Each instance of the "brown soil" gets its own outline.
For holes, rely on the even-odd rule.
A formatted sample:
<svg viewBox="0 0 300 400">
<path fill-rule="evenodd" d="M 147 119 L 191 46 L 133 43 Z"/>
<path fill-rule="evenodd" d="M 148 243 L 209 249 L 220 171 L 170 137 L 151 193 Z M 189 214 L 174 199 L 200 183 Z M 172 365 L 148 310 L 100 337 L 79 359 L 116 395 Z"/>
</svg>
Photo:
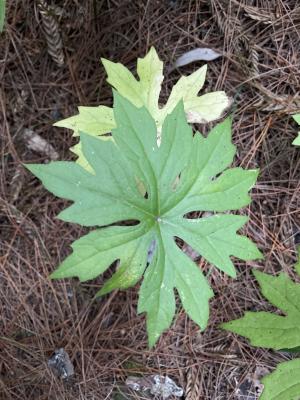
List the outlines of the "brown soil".
<svg viewBox="0 0 300 400">
<path fill-rule="evenodd" d="M 128 375 L 167 374 L 187 391 L 186 400 L 257 399 L 252 386 L 243 397 L 236 392 L 247 376 L 261 366 L 271 370 L 278 361 L 288 359 L 289 355 L 251 347 L 246 340 L 218 329 L 220 323 L 241 315 L 247 309 L 272 309 L 262 298 L 250 270 L 253 266 L 272 274 L 282 269 L 295 278 L 293 268 L 296 258 L 295 245 L 300 242 L 300 197 L 299 192 L 300 150 L 290 145 L 298 130 L 290 115 L 300 110 L 300 4 L 298 0 L 279 1 L 267 0 L 240 1 L 210 0 L 168 1 L 102 0 L 96 1 L 58 0 L 53 3 L 61 7 L 62 15 L 58 17 L 64 46 L 65 62 L 60 68 L 47 52 L 47 44 L 42 28 L 41 17 L 33 0 L 8 0 L 6 29 L 0 39 L 0 116 L 1 120 L 0 239 L 0 399 L 143 399 L 147 396 L 133 393 L 117 397 L 115 391 L 124 391 L 124 381 Z M 51 127 L 55 120 L 75 114 L 77 105 L 110 104 L 112 98 L 99 57 L 121 62 L 134 70 L 136 58 L 144 55 L 153 44 L 168 68 L 180 54 L 197 47 L 209 47 L 224 53 L 223 58 L 210 62 L 205 90 L 223 90 L 237 99 L 234 117 L 234 140 L 238 150 L 235 163 L 240 166 L 260 168 L 259 180 L 252 192 L 253 203 L 242 211 L 251 218 L 244 233 L 257 243 L 266 258 L 262 263 L 236 261 L 239 277 L 234 281 L 213 268 L 209 278 L 216 296 L 211 302 L 211 316 L 208 328 L 202 334 L 179 307 L 172 327 L 161 337 L 155 349 L 148 350 L 144 317 L 136 314 L 138 288 L 113 293 L 94 302 L 93 297 L 103 278 L 83 284 L 73 280 L 51 282 L 47 276 L 70 251 L 70 244 L 83 233 L 83 229 L 54 218 L 66 203 L 48 193 L 34 177 L 21 166 L 25 162 L 45 162 L 47 157 L 29 149 L 24 142 L 24 128 L 30 128 L 49 142 L 64 160 L 73 158 L 69 148 L 74 142 L 69 131 Z M 75 375 L 68 383 L 56 378 L 47 367 L 47 361 L 55 349 L 64 347 L 74 363 Z M 161 101 L 165 101 L 173 84 L 181 75 L 190 73 L 204 63 L 198 62 L 166 74 Z M 198 263 L 206 272 L 209 266 L 202 260 Z"/>
</svg>

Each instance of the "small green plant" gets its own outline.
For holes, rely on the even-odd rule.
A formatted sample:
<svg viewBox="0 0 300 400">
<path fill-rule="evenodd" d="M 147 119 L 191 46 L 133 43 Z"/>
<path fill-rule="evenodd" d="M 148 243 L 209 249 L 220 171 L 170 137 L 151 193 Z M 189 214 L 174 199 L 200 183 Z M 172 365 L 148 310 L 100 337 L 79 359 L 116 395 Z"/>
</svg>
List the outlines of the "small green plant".
<svg viewBox="0 0 300 400">
<path fill-rule="evenodd" d="M 300 146 L 300 132 L 298 132 L 298 136 L 296 137 L 292 143 L 294 145 Z M 300 124 L 300 114 L 295 114 L 293 117 L 293 118 L 298 124 L 299 126 Z"/>
<path fill-rule="evenodd" d="M 280 309 L 286 315 L 283 316 L 268 312 L 246 312 L 244 317 L 224 324 L 223 323 L 222 328 L 248 338 L 252 345 L 278 350 L 293 351 L 299 351 L 300 347 L 300 284 L 294 283 L 286 274 L 282 273 L 278 276 L 273 276 L 257 271 L 253 272 L 261 288 L 262 293 L 272 304 Z M 259 400 L 298 400 L 300 397 L 300 359 L 295 359 L 291 361 L 280 363 L 274 372 L 262 379 L 265 388 Z M 300 269 L 297 263 L 297 272 Z"/>
<path fill-rule="evenodd" d="M 46 165 L 28 165 L 29 169 L 42 180 L 46 187 L 56 195 L 74 201 L 73 205 L 62 212 L 59 216 L 62 220 L 100 228 L 74 242 L 73 252 L 52 275 L 52 279 L 78 276 L 82 282 L 94 278 L 105 271 L 113 262 L 119 260 L 119 265 L 116 272 L 100 291 L 100 295 L 117 288 L 125 289 L 137 283 L 144 273 L 139 295 L 138 312 L 147 312 L 147 327 L 150 345 L 154 345 L 161 332 L 170 326 L 175 312 L 174 287 L 178 292 L 183 305 L 189 316 L 203 329 L 206 325 L 209 314 L 208 300 L 212 297 L 212 292 L 202 272 L 180 249 L 176 236 L 189 244 L 210 262 L 234 278 L 235 272 L 230 256 L 235 256 L 245 260 L 258 258 L 262 255 L 248 239 L 236 233 L 248 219 L 239 215 L 217 214 L 207 218 L 188 219 L 192 211 L 205 211 L 220 212 L 237 209 L 250 203 L 248 192 L 255 182 L 259 171 L 236 168 L 226 170 L 233 160 L 235 149 L 231 142 L 231 122 L 229 118 L 214 128 L 206 140 L 199 132 L 194 136 L 187 122 L 208 122 L 220 117 L 231 102 L 224 92 L 209 93 L 199 97 L 197 93 L 204 84 L 206 65 L 187 77 L 182 77 L 173 88 L 165 107 L 159 107 L 159 97 L 161 88 L 163 63 L 159 59 L 153 47 L 144 59 L 139 59 L 137 65 L 138 80 L 121 64 L 102 60 L 108 75 L 108 82 L 116 89 L 114 109 L 104 106 L 79 108 L 79 114 L 57 123 L 56 125 L 73 129 L 75 135 L 80 135 L 80 141 L 74 150 L 78 156 L 77 162 L 57 162 Z M 112 131 L 111 137 L 99 136 Z M 150 257 L 150 247 L 155 254 Z"/>
<path fill-rule="evenodd" d="M 223 91 L 213 92 L 198 96 L 198 93 L 204 85 L 207 67 L 206 65 L 197 70 L 189 76 L 183 76 L 179 80 L 173 87 L 167 103 L 162 107 L 159 106 L 159 99 L 163 77 L 163 63 L 159 58 L 153 46 L 146 56 L 137 60 L 137 73 L 139 80 L 124 66 L 120 63 L 115 63 L 105 59 L 101 59 L 108 76 L 107 82 L 114 88 L 124 97 L 137 107 L 146 107 L 151 115 L 154 119 L 159 133 L 161 130 L 162 124 L 166 116 L 171 113 L 180 100 L 183 100 L 184 106 L 188 121 L 192 123 L 201 123 L 214 121 L 222 116 L 227 108 L 231 105 L 231 101 Z M 113 109 L 109 107 L 101 105 L 97 107 L 91 107 L 79 106 L 79 114 L 60 121 L 54 124 L 55 126 L 68 128 L 73 130 L 75 136 L 78 136 L 80 131 L 99 138 L 99 136 L 110 132 L 116 127 L 116 123 L 113 113 Z M 90 170 L 90 167 L 85 159 L 81 150 L 81 144 L 79 143 L 71 149 L 78 157 L 77 162 L 85 168 Z"/>
<path fill-rule="evenodd" d="M 116 127 L 112 131 L 112 140 L 103 141 L 80 132 L 83 154 L 93 170 L 93 174 L 74 162 L 52 162 L 46 165 L 27 165 L 28 169 L 42 180 L 47 189 L 56 195 L 74 201 L 72 205 L 59 214 L 59 219 L 83 225 L 100 227 L 73 243 L 73 252 L 52 275 L 52 279 L 76 276 L 82 281 L 90 280 L 102 273 L 115 261 L 119 259 L 119 266 L 115 274 L 100 290 L 100 296 L 118 288 L 125 289 L 136 284 L 144 274 L 143 281 L 139 292 L 138 313 L 147 312 L 147 327 L 150 346 L 154 345 L 162 331 L 170 327 L 175 311 L 175 287 L 187 313 L 202 329 L 206 327 L 209 315 L 209 300 L 213 294 L 203 274 L 190 258 L 182 252 L 175 240 L 176 236 L 186 242 L 210 262 L 234 278 L 236 274 L 230 255 L 245 260 L 260 258 L 261 254 L 249 239 L 236 233 L 247 221 L 247 217 L 228 214 L 216 214 L 210 217 L 190 219 L 191 212 L 202 211 L 221 212 L 240 209 L 251 201 L 248 192 L 255 182 L 259 171 L 239 168 L 226 169 L 232 163 L 236 148 L 231 142 L 231 122 L 230 117 L 215 127 L 205 139 L 199 132 L 193 136 L 192 128 L 187 124 L 182 101 L 178 104 L 166 118 L 162 126 L 161 141 L 158 145 L 156 122 L 145 107 L 138 108 L 116 92 L 114 98 L 114 115 Z M 154 257 L 147 260 L 149 248 L 155 243 Z M 134 221 L 134 224 L 124 225 L 125 221 Z"/>
</svg>

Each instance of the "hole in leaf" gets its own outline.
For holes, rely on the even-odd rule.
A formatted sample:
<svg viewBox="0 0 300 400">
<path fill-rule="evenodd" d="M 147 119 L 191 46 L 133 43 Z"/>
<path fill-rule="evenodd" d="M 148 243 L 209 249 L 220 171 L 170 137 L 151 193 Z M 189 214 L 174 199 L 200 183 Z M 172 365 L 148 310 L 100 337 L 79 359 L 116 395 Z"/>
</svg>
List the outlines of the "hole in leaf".
<svg viewBox="0 0 300 400">
<path fill-rule="evenodd" d="M 201 258 L 201 255 L 195 250 L 187 243 L 180 238 L 175 236 L 174 239 L 176 244 L 191 260 L 195 261 L 200 258 Z"/>
<path fill-rule="evenodd" d="M 198 219 L 206 216 L 206 213 L 202 211 L 191 211 L 193 212 L 185 213 L 183 217 L 187 219 Z"/>
<path fill-rule="evenodd" d="M 119 221 L 108 226 L 135 226 L 141 223 L 139 222 L 141 221 L 135 220 L 127 220 L 123 221 Z"/>
</svg>

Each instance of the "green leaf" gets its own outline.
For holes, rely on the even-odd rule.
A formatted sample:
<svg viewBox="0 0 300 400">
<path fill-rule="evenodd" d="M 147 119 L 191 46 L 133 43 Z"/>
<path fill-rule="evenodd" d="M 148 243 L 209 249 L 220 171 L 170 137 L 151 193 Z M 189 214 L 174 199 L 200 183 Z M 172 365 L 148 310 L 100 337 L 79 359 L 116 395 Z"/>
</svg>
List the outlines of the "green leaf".
<svg viewBox="0 0 300 400">
<path fill-rule="evenodd" d="M 162 127 L 162 140 L 158 146 L 156 122 L 145 107 L 138 108 L 115 92 L 114 111 L 116 127 L 112 132 L 113 140 L 102 141 L 80 132 L 83 154 L 94 173 L 88 172 L 75 162 L 53 162 L 46 165 L 26 165 L 42 181 L 46 188 L 58 196 L 74 202 L 58 215 L 62 220 L 98 228 L 73 243 L 73 252 L 52 275 L 52 279 L 76 276 L 83 282 L 103 273 L 113 262 L 118 261 L 117 271 L 98 293 L 105 294 L 116 288 L 124 289 L 134 285 L 144 276 L 139 295 L 138 312 L 147 312 L 147 326 L 150 346 L 154 345 L 161 333 L 170 326 L 175 312 L 175 288 L 178 293 L 184 308 L 190 317 L 204 330 L 210 313 L 208 304 L 212 292 L 201 270 L 184 254 L 175 241 L 177 236 L 189 244 L 211 263 L 232 276 L 236 274 L 230 256 L 235 256 L 245 260 L 259 258 L 261 254 L 250 240 L 236 233 L 248 219 L 239 215 L 217 214 L 209 218 L 189 219 L 185 215 L 191 211 L 230 211 L 249 204 L 248 191 L 255 182 L 258 171 L 245 171 L 240 168 L 228 169 L 216 178 L 232 161 L 236 148 L 231 144 L 230 119 L 214 128 L 206 139 L 198 133 L 194 135 L 186 120 L 182 101 L 178 104 L 166 118 Z M 154 256 L 149 260 L 148 253 L 155 242 Z"/>
<path fill-rule="evenodd" d="M 188 76 L 182 76 L 174 86 L 166 105 L 162 110 L 160 119 L 163 120 L 167 114 L 171 112 L 179 101 L 183 99 L 185 111 L 186 111 L 188 122 L 195 123 L 203 123 L 210 122 L 219 118 L 227 107 L 230 105 L 230 101 L 224 92 L 218 92 L 208 93 L 202 96 L 198 97 L 198 93 L 203 87 L 207 70 L 207 66 L 206 65 Z"/>
<path fill-rule="evenodd" d="M 235 256 L 244 260 L 259 259 L 261 255 L 254 244 L 250 240 L 245 237 L 237 235 L 236 231 L 242 227 L 247 221 L 247 217 L 232 215 L 216 215 L 208 218 L 194 219 L 188 219 L 180 217 L 170 218 L 171 223 L 176 225 L 176 233 L 186 242 L 211 263 L 232 277 L 237 276 L 232 262 L 229 256 Z"/>
<path fill-rule="evenodd" d="M 78 160 L 77 158 L 76 162 L 78 164 L 89 172 L 92 173 L 94 173 L 93 169 L 86 159 L 83 155 L 81 142 L 77 143 L 77 144 L 70 148 L 71 151 L 78 156 Z M 106 140 L 113 140 L 112 137 L 108 136 L 103 136 L 98 139 L 105 141 Z"/>
<path fill-rule="evenodd" d="M 232 332 L 237 333 L 250 339 L 251 345 L 277 349 L 291 349 L 300 345 L 300 285 L 293 282 L 283 273 L 275 277 L 254 270 L 254 274 L 260 285 L 262 293 L 271 303 L 282 311 L 287 316 L 282 316 L 267 312 L 246 312 L 245 316 L 240 319 L 223 324 L 223 328 Z"/>
<path fill-rule="evenodd" d="M 115 260 L 120 259 L 120 266 L 114 277 L 107 282 L 102 290 L 102 294 L 107 293 L 116 288 L 120 288 L 124 289 L 134 285 L 141 277 L 145 269 L 147 254 L 150 233 L 146 225 L 140 224 L 139 225 L 126 227 L 122 226 L 114 226 L 93 231 L 74 242 L 72 246 L 73 252 L 60 266 L 56 271 L 52 273 L 51 277 L 56 279 L 61 278 L 76 276 L 83 282 L 94 278 L 103 273 Z"/>
<path fill-rule="evenodd" d="M 102 134 L 109 133 L 116 126 L 115 123 L 112 109 L 108 107 L 104 106 L 92 107 L 88 107 L 78 106 L 79 114 L 63 120 L 56 122 L 53 126 L 68 128 L 74 130 L 74 136 L 78 136 L 80 131 L 84 131 L 84 132 L 93 136 L 104 135 Z"/>
<path fill-rule="evenodd" d="M 300 131 L 298 134 L 298 137 L 294 139 L 295 140 L 291 143 L 294 145 L 300 146 Z M 297 114 L 293 116 L 293 118 L 298 124 L 299 126 L 300 124 L 300 114 Z"/>
<path fill-rule="evenodd" d="M 159 133 L 167 115 L 171 113 L 179 101 L 183 100 L 185 111 L 189 122 L 198 123 L 210 122 L 220 118 L 231 104 L 231 100 L 227 97 L 225 93 L 220 91 L 206 94 L 199 97 L 198 93 L 204 84 L 207 67 L 203 66 L 189 76 L 182 76 L 172 89 L 170 96 L 165 106 L 161 108 L 159 106 L 159 99 L 163 77 L 163 62 L 159 60 L 158 56 L 153 46 L 146 56 L 137 60 L 137 69 L 138 81 L 134 76 L 127 68 L 120 63 L 116 63 L 102 58 L 102 62 L 108 76 L 107 81 L 111 86 L 117 90 L 119 94 L 127 99 L 137 107 L 146 107 L 153 118 Z M 55 123 L 55 126 L 63 127 L 73 129 L 76 137 L 80 130 L 93 136 L 98 136 L 110 132 L 115 126 L 113 110 L 107 107 L 101 106 L 99 107 L 79 107 L 79 114 Z M 90 170 L 89 166 L 82 153 L 80 145 L 73 150 L 78 156 L 78 163 L 82 166 Z"/>
<path fill-rule="evenodd" d="M 292 352 L 299 352 L 300 346 L 300 284 L 294 283 L 288 276 L 283 273 L 276 277 L 257 271 L 253 272 L 261 288 L 262 294 L 275 306 L 283 312 L 286 316 L 281 316 L 274 313 L 264 312 L 246 312 L 244 317 L 224 324 L 222 324 L 222 328 L 249 338 L 252 345 Z M 300 397 L 300 382 L 299 378 L 300 370 L 300 358 L 279 364 L 274 372 L 263 378 L 264 390 L 259 400 L 298 400 Z"/>
<path fill-rule="evenodd" d="M 149 339 L 149 344 L 151 348 L 159 337 L 160 333 L 170 326 L 175 312 L 175 300 L 173 288 L 174 286 L 174 271 L 171 267 L 170 263 L 167 262 L 167 254 L 170 250 L 166 248 L 160 231 L 159 233 L 158 242 L 156 252 L 154 257 L 147 269 L 139 292 L 138 313 L 147 312 L 147 328 Z M 204 297 L 203 298 L 204 301 L 209 300 Z"/>
<path fill-rule="evenodd" d="M 172 89 L 170 96 L 165 106 L 160 109 L 158 104 L 163 76 L 163 64 L 159 59 L 155 49 L 152 47 L 144 59 L 138 59 L 137 66 L 137 74 L 140 80 L 136 80 L 132 73 L 120 63 L 115 63 L 108 60 L 102 59 L 102 62 L 108 75 L 107 81 L 124 97 L 137 107 L 145 106 L 153 117 L 159 131 L 166 116 L 171 113 L 180 100 L 183 100 L 184 108 L 189 122 L 200 123 L 209 122 L 220 118 L 224 112 L 224 110 L 230 106 L 231 101 L 224 92 L 220 92 L 208 93 L 202 96 L 198 97 L 198 93 L 203 86 L 205 81 L 207 66 L 203 66 L 189 76 L 182 76 Z"/>
<path fill-rule="evenodd" d="M 262 383 L 264 384 L 264 389 L 262 395 L 260 396 L 260 400 L 298 400 L 300 396 L 300 359 L 293 360 L 281 363 L 277 366 L 276 370 L 262 379 Z"/>
<path fill-rule="evenodd" d="M 5 17 L 6 1 L 7 0 L 0 0 L 0 34 L 3 30 L 4 25 Z"/>
<path fill-rule="evenodd" d="M 108 76 L 107 82 L 118 91 L 119 94 L 126 98 L 137 107 L 145 106 L 153 117 L 155 120 L 158 116 L 158 103 L 163 77 L 162 71 L 163 69 L 163 64 L 159 59 L 155 49 L 152 47 L 144 59 L 138 59 L 137 64 L 137 73 L 140 80 L 136 80 L 132 73 L 124 66 L 120 63 L 115 63 L 105 59 L 101 59 Z"/>
</svg>

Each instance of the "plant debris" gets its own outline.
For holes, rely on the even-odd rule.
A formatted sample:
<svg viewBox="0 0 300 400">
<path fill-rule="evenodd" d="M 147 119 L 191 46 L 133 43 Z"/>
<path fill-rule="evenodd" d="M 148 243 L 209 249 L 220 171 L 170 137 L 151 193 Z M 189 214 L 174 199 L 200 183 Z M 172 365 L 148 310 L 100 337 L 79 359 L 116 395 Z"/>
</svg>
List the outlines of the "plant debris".
<svg viewBox="0 0 300 400">
<path fill-rule="evenodd" d="M 128 377 L 126 381 L 126 385 L 135 391 L 150 391 L 150 393 L 156 396 L 160 396 L 164 400 L 172 396 L 178 397 L 182 397 L 184 392 L 182 388 L 178 387 L 172 379 L 167 376 L 151 375 L 147 377 Z"/>
<path fill-rule="evenodd" d="M 222 56 L 222 54 L 212 49 L 208 48 L 198 48 L 189 51 L 185 53 L 176 60 L 171 70 L 184 66 L 196 61 L 212 61 Z"/>
<path fill-rule="evenodd" d="M 257 400 L 261 394 L 263 390 L 263 385 L 261 382 L 262 377 L 263 377 L 270 372 L 266 367 L 257 366 L 254 372 L 247 374 L 245 378 L 240 384 L 236 390 L 236 400 Z"/>
<path fill-rule="evenodd" d="M 55 13 L 55 9 L 50 6 L 46 0 L 37 0 L 37 4 L 42 20 L 44 30 L 44 34 L 46 39 L 47 45 L 47 49 L 49 54 L 52 58 L 55 63 L 61 68 L 64 64 L 64 58 L 63 45 L 59 25 Z"/>
<path fill-rule="evenodd" d="M 57 160 L 59 157 L 58 153 L 55 150 L 52 145 L 39 135 L 35 133 L 34 132 L 33 130 L 29 129 L 24 129 L 23 138 L 24 136 L 26 146 L 30 149 L 36 152 L 41 154 L 45 154 L 51 160 Z"/>
<path fill-rule="evenodd" d="M 55 374 L 57 376 L 63 379 L 65 379 L 69 378 L 74 375 L 74 367 L 71 361 L 67 352 L 62 348 L 55 350 L 54 354 L 50 357 L 48 361 L 48 365 Z"/>
</svg>

